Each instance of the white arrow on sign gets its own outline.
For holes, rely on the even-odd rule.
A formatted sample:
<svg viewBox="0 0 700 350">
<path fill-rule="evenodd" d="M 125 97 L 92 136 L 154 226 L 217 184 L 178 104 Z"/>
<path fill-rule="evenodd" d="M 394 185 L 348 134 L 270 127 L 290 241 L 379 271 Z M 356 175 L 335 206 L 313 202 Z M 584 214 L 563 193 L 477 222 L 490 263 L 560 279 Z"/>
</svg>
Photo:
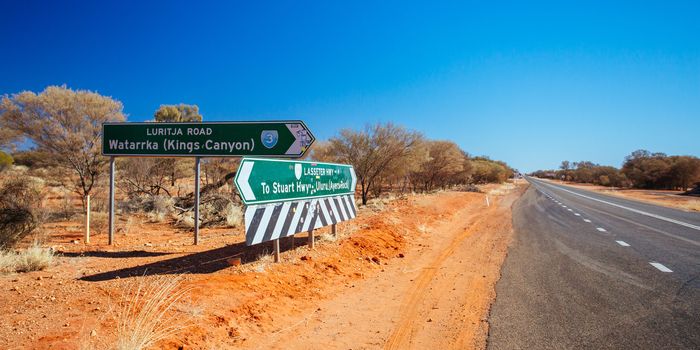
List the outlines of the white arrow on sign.
<svg viewBox="0 0 700 350">
<path fill-rule="evenodd" d="M 246 200 L 255 200 L 256 198 L 253 192 L 248 180 L 251 174 L 254 165 L 254 161 L 244 160 L 239 175 L 236 179 L 236 183 L 241 194 Z"/>
<path fill-rule="evenodd" d="M 357 178 L 353 167 L 350 167 L 351 179 L 351 190 L 354 192 L 356 188 L 357 180 Z"/>
</svg>

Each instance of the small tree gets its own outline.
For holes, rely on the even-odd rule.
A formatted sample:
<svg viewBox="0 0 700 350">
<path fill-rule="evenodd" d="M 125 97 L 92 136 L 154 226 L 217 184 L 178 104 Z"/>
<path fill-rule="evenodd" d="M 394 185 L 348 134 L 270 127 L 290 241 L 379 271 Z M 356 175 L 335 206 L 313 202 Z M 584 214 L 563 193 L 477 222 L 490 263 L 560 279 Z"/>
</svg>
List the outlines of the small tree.
<svg viewBox="0 0 700 350">
<path fill-rule="evenodd" d="M 38 94 L 27 91 L 9 96 L 5 95 L 0 103 L 0 118 L 5 126 L 29 139 L 39 151 L 45 152 L 54 164 L 70 170 L 74 176 L 70 176 L 74 189 L 80 196 L 84 205 L 86 198 L 91 192 L 104 170 L 108 158 L 101 156 L 101 142 L 102 122 L 125 121 L 121 102 L 94 92 L 83 90 L 72 90 L 64 86 L 50 86 Z"/>
<path fill-rule="evenodd" d="M 455 182 L 455 178 L 457 174 L 464 170 L 464 161 L 465 155 L 455 143 L 450 141 L 427 141 L 428 159 L 420 165 L 419 170 L 414 173 L 414 179 L 420 182 L 424 191 L 429 191 L 436 186 L 444 187 L 449 184 Z"/>
<path fill-rule="evenodd" d="M 361 190 L 362 204 L 366 204 L 371 190 L 377 191 L 376 186 L 381 179 L 389 177 L 389 173 L 403 166 L 412 166 L 408 160 L 416 147 L 422 140 L 421 134 L 390 123 L 368 126 L 360 131 L 348 129 L 342 130 L 338 136 L 330 139 L 323 150 L 326 160 L 352 164 L 355 170 Z"/>
<path fill-rule="evenodd" d="M 199 111 L 199 107 L 196 105 L 181 104 L 177 105 L 161 105 L 154 114 L 154 118 L 156 122 L 201 122 L 203 118 Z M 175 186 L 176 180 L 181 177 L 182 173 L 178 171 L 179 168 L 177 163 L 179 162 L 177 158 L 169 158 L 162 163 L 170 170 L 170 178 L 171 186 Z"/>
<path fill-rule="evenodd" d="M 155 121 L 160 122 L 201 122 L 203 118 L 199 111 L 199 107 L 196 105 L 180 104 L 178 105 L 161 105 L 157 111 L 154 114 Z"/>
</svg>

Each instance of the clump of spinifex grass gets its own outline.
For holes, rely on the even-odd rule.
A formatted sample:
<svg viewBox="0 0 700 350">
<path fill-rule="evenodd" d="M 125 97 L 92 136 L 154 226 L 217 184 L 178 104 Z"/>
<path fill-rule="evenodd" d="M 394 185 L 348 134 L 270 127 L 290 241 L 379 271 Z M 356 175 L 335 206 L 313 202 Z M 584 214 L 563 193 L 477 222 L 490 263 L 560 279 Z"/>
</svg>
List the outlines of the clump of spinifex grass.
<svg viewBox="0 0 700 350">
<path fill-rule="evenodd" d="M 153 278 L 141 277 L 127 288 L 116 309 L 117 325 L 117 337 L 114 348 L 118 350 L 139 350 L 148 348 L 154 345 L 159 341 L 176 335 L 193 324 L 182 312 L 177 311 L 175 306 L 189 293 L 190 288 L 181 288 L 182 276 L 165 275 Z"/>
<path fill-rule="evenodd" d="M 52 250 L 47 248 L 43 248 L 36 243 L 26 249 L 18 252 L 10 251 L 4 251 L 0 250 L 0 272 L 26 272 L 43 270 L 51 265 L 54 260 L 54 254 Z"/>
</svg>

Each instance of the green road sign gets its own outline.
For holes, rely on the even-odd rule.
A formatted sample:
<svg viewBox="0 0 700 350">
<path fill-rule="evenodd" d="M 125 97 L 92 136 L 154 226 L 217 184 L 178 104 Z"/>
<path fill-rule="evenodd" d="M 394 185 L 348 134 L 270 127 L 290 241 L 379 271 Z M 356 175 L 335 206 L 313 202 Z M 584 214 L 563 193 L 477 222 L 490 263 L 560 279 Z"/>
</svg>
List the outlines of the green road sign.
<svg viewBox="0 0 700 350">
<path fill-rule="evenodd" d="M 176 123 L 155 122 L 139 123 L 103 123 L 102 155 L 113 156 L 209 156 L 215 157 L 244 156 L 248 155 L 297 158 L 302 156 L 315 140 L 313 135 L 302 121 L 262 121 L 258 122 L 222 122 Z"/>
<path fill-rule="evenodd" d="M 256 204 L 287 201 L 349 194 L 353 194 L 356 186 L 356 176 L 352 165 L 287 160 L 244 158 L 241 163 L 234 181 L 245 204 L 249 205 Z"/>
</svg>

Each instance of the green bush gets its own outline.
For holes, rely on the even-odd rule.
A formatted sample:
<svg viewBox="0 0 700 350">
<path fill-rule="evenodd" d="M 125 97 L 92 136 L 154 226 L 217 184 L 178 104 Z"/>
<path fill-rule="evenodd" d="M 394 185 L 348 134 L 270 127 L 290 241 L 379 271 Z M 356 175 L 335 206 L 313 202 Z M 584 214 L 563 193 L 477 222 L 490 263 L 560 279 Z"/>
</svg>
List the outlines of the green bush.
<svg viewBox="0 0 700 350">
<path fill-rule="evenodd" d="M 8 154 L 2 151 L 0 151 L 0 171 L 4 170 L 12 165 L 14 162 L 13 157 Z"/>
</svg>

